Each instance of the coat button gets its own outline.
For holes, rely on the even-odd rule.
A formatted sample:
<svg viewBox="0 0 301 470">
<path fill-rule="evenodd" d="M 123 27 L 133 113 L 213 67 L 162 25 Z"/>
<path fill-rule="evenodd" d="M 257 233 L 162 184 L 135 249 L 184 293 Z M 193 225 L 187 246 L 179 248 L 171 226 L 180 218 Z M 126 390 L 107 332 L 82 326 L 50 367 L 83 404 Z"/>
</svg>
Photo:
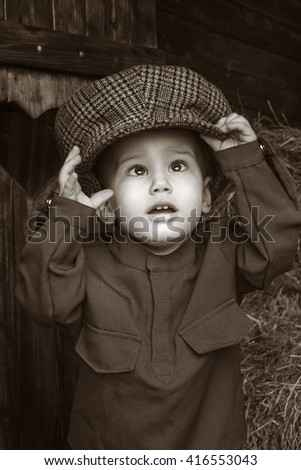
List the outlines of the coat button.
<svg viewBox="0 0 301 470">
<path fill-rule="evenodd" d="M 52 198 L 53 197 L 49 196 L 46 201 L 46 205 L 49 209 L 51 206 L 52 202 Z"/>
<path fill-rule="evenodd" d="M 151 271 L 155 268 L 156 264 L 156 263 L 153 256 L 149 256 L 147 259 L 146 265 L 149 270 L 150 271 Z"/>
<path fill-rule="evenodd" d="M 258 139 L 258 143 L 262 153 L 266 158 L 268 156 L 270 152 L 269 153 L 269 149 L 268 145 L 263 141 L 264 140 Z"/>
</svg>

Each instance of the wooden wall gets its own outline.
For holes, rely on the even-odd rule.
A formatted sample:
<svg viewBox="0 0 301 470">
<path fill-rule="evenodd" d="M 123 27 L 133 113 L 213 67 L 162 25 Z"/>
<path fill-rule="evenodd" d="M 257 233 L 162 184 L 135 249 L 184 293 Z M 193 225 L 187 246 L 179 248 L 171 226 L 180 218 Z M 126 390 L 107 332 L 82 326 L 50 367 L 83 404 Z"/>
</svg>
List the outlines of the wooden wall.
<svg viewBox="0 0 301 470">
<path fill-rule="evenodd" d="M 271 111 L 267 103 L 268 99 L 279 118 L 284 114 L 291 125 L 301 125 L 301 96 L 300 92 L 301 72 L 301 2 L 297 0 L 161 0 L 157 2 L 157 27 L 158 47 L 166 52 L 166 62 L 185 64 L 197 70 L 222 89 L 238 113 L 243 111 L 253 118 L 260 112 L 270 115 Z"/>
<path fill-rule="evenodd" d="M 140 63 L 164 63 L 164 57 L 157 48 L 155 0 L 4 0 L 0 0 L 0 84 L 0 101 L 10 101 L 15 102 L 35 118 L 51 107 L 58 107 L 72 94 L 89 80 L 116 72 L 123 68 Z"/>
<path fill-rule="evenodd" d="M 115 41 L 127 44 L 134 44 L 156 47 L 155 4 L 152 0 L 147 1 L 139 0 L 48 0 L 1 0 L 0 9 L 0 18 L 14 23 L 50 30 L 76 34 L 84 36 Z"/>
<path fill-rule="evenodd" d="M 16 282 L 16 264 L 24 243 L 24 237 L 30 204 L 25 190 L 11 178 L 5 170 L 0 167 L 0 244 L 1 248 L 0 277 L 6 281 L 1 284 L 0 309 L 0 449 L 57 449 L 66 447 L 66 436 L 77 370 L 77 359 L 73 349 L 78 331 L 62 334 L 53 330 L 42 328 L 28 320 L 13 294 Z"/>
<path fill-rule="evenodd" d="M 284 114 L 291 125 L 301 125 L 299 85 L 301 81 L 301 2 L 297 0 L 163 0 L 0 0 L 0 61 L 3 65 L 0 74 L 3 83 L 0 87 L 0 100 L 15 101 L 35 118 L 49 107 L 59 106 L 65 99 L 88 80 L 115 72 L 125 67 L 140 63 L 162 63 L 186 65 L 198 71 L 222 89 L 235 109 L 254 118 L 258 112 L 272 115 L 268 100 L 278 117 Z M 41 87 L 44 82 L 47 86 Z"/>
</svg>

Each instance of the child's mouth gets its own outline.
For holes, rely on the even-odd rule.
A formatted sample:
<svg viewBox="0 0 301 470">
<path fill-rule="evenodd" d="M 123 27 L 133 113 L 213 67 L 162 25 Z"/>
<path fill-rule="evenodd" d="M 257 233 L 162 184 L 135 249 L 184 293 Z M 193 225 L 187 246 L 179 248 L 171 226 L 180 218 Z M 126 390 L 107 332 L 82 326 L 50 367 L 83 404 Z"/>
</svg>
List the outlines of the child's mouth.
<svg viewBox="0 0 301 470">
<path fill-rule="evenodd" d="M 151 210 L 148 211 L 148 214 L 168 213 L 172 213 L 176 212 L 175 208 L 174 207 L 170 205 L 165 204 L 163 205 L 158 205 L 154 206 Z"/>
</svg>

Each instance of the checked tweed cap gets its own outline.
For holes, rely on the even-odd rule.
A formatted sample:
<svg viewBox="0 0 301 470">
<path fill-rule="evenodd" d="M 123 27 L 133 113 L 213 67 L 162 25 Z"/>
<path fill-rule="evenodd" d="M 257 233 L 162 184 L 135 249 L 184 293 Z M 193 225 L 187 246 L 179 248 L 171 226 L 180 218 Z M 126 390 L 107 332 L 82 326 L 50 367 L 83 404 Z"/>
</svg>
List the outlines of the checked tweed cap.
<svg viewBox="0 0 301 470">
<path fill-rule="evenodd" d="M 181 66 L 138 65 L 124 70 L 113 75 L 92 82 L 75 93 L 58 111 L 55 124 L 55 136 L 60 154 L 64 160 L 74 145 L 79 146 L 82 161 L 76 170 L 79 174 L 79 180 L 85 192 L 89 195 L 93 192 L 100 190 L 100 185 L 92 170 L 96 158 L 103 149 L 120 138 L 140 131 L 158 128 L 177 127 L 189 129 L 216 137 L 224 141 L 226 135 L 214 126 L 221 117 L 227 115 L 231 112 L 230 106 L 221 91 L 196 72 Z"/>
</svg>

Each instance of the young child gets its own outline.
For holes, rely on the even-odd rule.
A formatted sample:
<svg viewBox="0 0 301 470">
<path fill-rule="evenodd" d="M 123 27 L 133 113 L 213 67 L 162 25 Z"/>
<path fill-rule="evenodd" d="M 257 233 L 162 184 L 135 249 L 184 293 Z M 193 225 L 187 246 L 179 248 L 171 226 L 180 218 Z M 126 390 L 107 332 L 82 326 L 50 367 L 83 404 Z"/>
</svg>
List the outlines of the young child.
<svg viewBox="0 0 301 470">
<path fill-rule="evenodd" d="M 274 277 L 292 267 L 301 220 L 292 178 L 268 147 L 258 141 L 247 120 L 232 112 L 223 94 L 198 74 L 184 67 L 147 65 L 134 67 L 90 84 L 75 94 L 58 112 L 55 128 L 58 146 L 65 161 L 59 176 L 59 193 L 49 200 L 49 218 L 25 246 L 19 268 L 18 297 L 33 319 L 45 326 L 69 327 L 81 323 L 81 332 L 75 349 L 81 359 L 68 439 L 72 449 L 239 449 L 245 444 L 246 432 L 240 365 L 240 342 L 253 324 L 238 305 L 245 292 L 267 288 Z M 201 222 L 211 214 L 212 152 L 223 173 L 236 184 L 237 219 L 215 218 L 209 226 Z M 103 223 L 95 223 L 101 213 Z"/>
</svg>

